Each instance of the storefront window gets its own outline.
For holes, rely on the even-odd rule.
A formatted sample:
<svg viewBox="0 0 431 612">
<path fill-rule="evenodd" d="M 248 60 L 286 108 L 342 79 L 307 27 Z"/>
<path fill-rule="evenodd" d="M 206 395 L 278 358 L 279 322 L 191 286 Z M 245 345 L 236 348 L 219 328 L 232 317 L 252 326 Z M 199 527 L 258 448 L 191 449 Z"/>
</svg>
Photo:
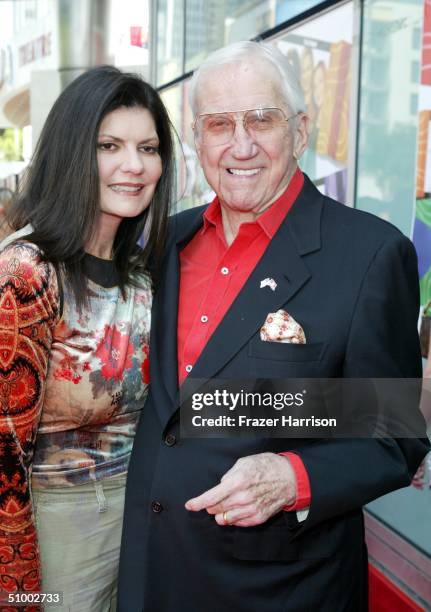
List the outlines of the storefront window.
<svg viewBox="0 0 431 612">
<path fill-rule="evenodd" d="M 225 43 L 252 38 L 302 13 L 319 4 L 321 0 L 282 0 L 271 1 L 271 0 L 256 2 L 256 0 L 227 0 L 225 24 Z"/>
<path fill-rule="evenodd" d="M 274 25 L 277 25 L 294 17 L 318 5 L 322 0 L 290 0 L 286 2 L 286 0 L 276 0 L 275 16 L 276 16 Z"/>
<path fill-rule="evenodd" d="M 282 4 L 268 0 L 262 0 L 258 2 L 251 0 L 242 1 L 240 0 L 228 0 L 226 9 L 225 32 L 225 37 L 226 43 L 252 38 L 276 25 L 277 17 L 277 4 Z M 297 13 L 307 9 L 301 7 Z"/>
<path fill-rule="evenodd" d="M 224 45 L 224 28 L 226 13 L 225 3 L 217 0 L 211 0 L 204 2 L 200 0 L 186 0 L 186 63 L 185 70 L 187 71 L 195 69 L 207 55 L 216 49 Z"/>
<path fill-rule="evenodd" d="M 351 100 L 353 58 L 353 24 L 354 16 L 353 3 L 349 2 L 284 33 L 271 40 L 290 60 L 297 69 L 305 96 L 308 114 L 311 120 L 311 130 L 308 148 L 300 161 L 300 165 L 322 192 L 346 204 L 348 197 L 348 182 L 353 180 L 353 172 L 349 170 L 349 157 L 353 155 L 353 147 L 354 141 L 351 137 L 350 106 Z"/>
<path fill-rule="evenodd" d="M 431 77 L 428 40 L 431 33 L 431 4 L 424 0 L 371 0 L 364 3 L 362 69 L 360 92 L 360 122 L 357 167 L 357 207 L 375 214 L 391 222 L 407 235 L 413 238 L 418 255 L 422 305 L 431 297 L 430 285 L 431 269 L 431 159 L 430 155 Z M 395 491 L 368 504 L 367 529 L 370 560 L 422 606 L 429 603 L 429 585 L 431 545 L 431 531 L 429 527 L 431 496 L 431 457 L 428 456 L 417 473 L 411 486 Z M 431 391 L 425 387 L 421 407 L 429 422 L 431 411 Z M 416 192 L 416 219 L 414 214 Z"/>
<path fill-rule="evenodd" d="M 184 29 L 183 25 L 185 17 L 185 0 L 158 0 L 155 4 L 157 8 L 157 33 L 154 46 L 157 64 L 156 67 L 156 77 L 157 85 L 161 85 L 177 78 L 183 74 Z"/>
<path fill-rule="evenodd" d="M 231 42 L 250 39 L 298 15 L 319 4 L 321 0 L 268 0 L 227 0 L 223 2 L 216 0 L 186 0 L 186 71 L 193 70 L 212 51 Z"/>
<path fill-rule="evenodd" d="M 417 108 L 415 104 L 419 91 L 418 69 L 421 55 L 417 34 L 421 32 L 423 0 L 371 0 L 364 3 L 363 40 L 360 93 L 360 124 L 357 169 L 357 207 L 375 214 L 393 223 L 406 234 L 410 235 L 414 207 L 416 134 L 417 130 Z"/>
<path fill-rule="evenodd" d="M 177 186 L 177 202 L 176 207 L 177 211 L 210 202 L 214 195 L 206 181 L 198 160 L 194 144 L 193 134 L 191 126 L 193 117 L 188 98 L 188 89 L 189 79 L 176 85 L 163 90 L 161 94 L 163 101 L 169 110 L 169 114 L 176 131 L 176 138 Z"/>
<path fill-rule="evenodd" d="M 111 0 L 110 9 L 110 19 L 108 40 L 109 46 L 109 54 L 114 65 L 127 67 L 132 66 L 136 66 L 138 70 L 146 75 L 146 68 L 149 63 L 149 0 L 141 0 L 137 3 L 136 0 Z"/>
</svg>

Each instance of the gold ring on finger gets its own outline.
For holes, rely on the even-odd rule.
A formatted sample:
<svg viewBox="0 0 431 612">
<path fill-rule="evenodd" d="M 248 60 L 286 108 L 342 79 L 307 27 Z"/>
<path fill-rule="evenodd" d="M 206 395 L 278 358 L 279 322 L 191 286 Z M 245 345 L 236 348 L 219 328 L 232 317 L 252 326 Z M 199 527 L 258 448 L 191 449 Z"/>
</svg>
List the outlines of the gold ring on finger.
<svg viewBox="0 0 431 612">
<path fill-rule="evenodd" d="M 229 522 L 227 517 L 228 511 L 224 511 L 223 514 L 223 520 L 225 525 L 229 525 Z"/>
</svg>

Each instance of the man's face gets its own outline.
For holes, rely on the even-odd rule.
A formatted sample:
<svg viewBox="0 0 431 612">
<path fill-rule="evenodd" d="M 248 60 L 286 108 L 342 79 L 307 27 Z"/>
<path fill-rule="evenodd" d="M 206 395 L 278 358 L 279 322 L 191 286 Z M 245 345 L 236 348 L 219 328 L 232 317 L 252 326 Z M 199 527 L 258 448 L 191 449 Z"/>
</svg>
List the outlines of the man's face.
<svg viewBox="0 0 431 612">
<path fill-rule="evenodd" d="M 294 154 L 299 156 L 305 147 L 307 139 L 307 119 L 303 114 L 289 121 L 283 121 L 279 128 L 271 133 L 271 138 L 250 135 L 244 128 L 242 121 L 243 113 L 239 112 L 235 115 L 236 123 L 235 131 L 230 141 L 222 145 L 208 146 L 197 141 L 197 152 L 207 180 L 218 196 L 223 207 L 232 211 L 260 214 L 267 208 L 283 193 L 295 171 L 297 166 Z M 287 118 L 295 115 L 283 99 L 278 84 L 281 79 L 274 67 L 262 60 L 244 60 L 216 68 L 202 76 L 197 94 L 197 114 L 275 107 L 282 109 Z"/>
</svg>

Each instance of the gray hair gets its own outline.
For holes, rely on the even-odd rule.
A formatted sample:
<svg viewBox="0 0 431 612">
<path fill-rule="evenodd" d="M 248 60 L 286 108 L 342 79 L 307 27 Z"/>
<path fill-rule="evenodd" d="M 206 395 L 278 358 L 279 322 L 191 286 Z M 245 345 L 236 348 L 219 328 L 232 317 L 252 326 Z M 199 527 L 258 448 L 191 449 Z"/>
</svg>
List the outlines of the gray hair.
<svg viewBox="0 0 431 612">
<path fill-rule="evenodd" d="M 293 113 L 306 112 L 306 105 L 303 93 L 296 70 L 287 57 L 274 45 L 262 42 L 242 41 L 230 44 L 211 53 L 201 64 L 193 74 L 189 87 L 189 100 L 194 116 L 197 111 L 197 94 L 201 77 L 219 66 L 231 64 L 237 61 L 255 59 L 260 59 L 272 65 L 277 71 L 280 77 L 279 86 L 285 101 Z"/>
</svg>

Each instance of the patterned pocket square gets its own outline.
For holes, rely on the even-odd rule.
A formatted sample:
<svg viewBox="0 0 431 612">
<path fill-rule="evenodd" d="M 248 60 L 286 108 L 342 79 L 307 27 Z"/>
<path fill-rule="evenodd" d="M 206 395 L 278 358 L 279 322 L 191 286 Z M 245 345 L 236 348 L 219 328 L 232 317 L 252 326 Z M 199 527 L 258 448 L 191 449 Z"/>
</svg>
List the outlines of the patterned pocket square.
<svg viewBox="0 0 431 612">
<path fill-rule="evenodd" d="M 260 331 L 260 336 L 261 340 L 269 342 L 275 342 L 299 344 L 305 344 L 306 340 L 304 332 L 302 328 L 289 313 L 281 309 L 274 313 L 270 313 L 268 314 L 264 324 Z"/>
</svg>

